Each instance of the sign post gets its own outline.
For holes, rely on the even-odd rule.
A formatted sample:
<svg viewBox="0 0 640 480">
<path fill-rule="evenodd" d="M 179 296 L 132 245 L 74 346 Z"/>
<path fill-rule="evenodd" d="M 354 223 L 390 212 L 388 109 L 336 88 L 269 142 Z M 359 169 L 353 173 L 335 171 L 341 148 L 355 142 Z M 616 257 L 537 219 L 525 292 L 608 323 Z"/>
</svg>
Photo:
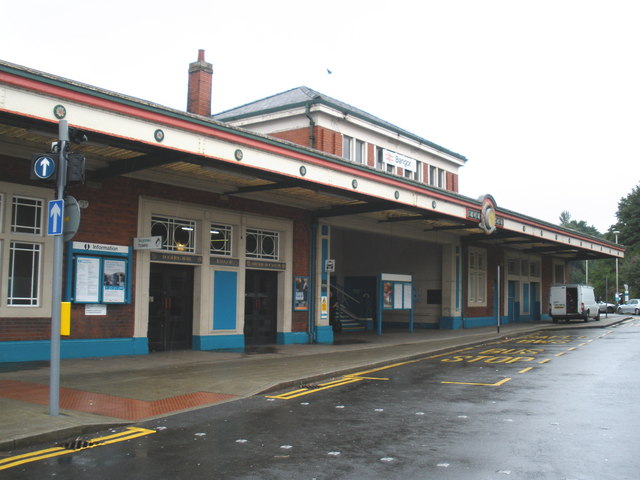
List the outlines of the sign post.
<svg viewBox="0 0 640 480">
<path fill-rule="evenodd" d="M 59 415 L 60 363 L 60 335 L 61 313 L 64 239 L 63 235 L 64 199 L 67 172 L 66 163 L 66 154 L 69 138 L 68 120 L 61 120 L 59 124 L 58 161 L 58 168 L 56 182 L 56 200 L 49 203 L 49 222 L 48 231 L 49 235 L 55 235 L 53 257 L 52 298 L 52 306 L 50 372 L 49 413 L 53 416 Z"/>
</svg>

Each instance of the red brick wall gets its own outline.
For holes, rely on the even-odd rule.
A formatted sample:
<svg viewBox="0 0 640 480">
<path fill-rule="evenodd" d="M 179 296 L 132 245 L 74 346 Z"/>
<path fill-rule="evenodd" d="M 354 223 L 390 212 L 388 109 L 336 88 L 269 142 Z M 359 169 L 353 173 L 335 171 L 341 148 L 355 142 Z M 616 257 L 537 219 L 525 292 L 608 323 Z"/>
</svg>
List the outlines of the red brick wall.
<svg viewBox="0 0 640 480">
<path fill-rule="evenodd" d="M 310 147 L 310 140 L 309 136 L 310 132 L 309 128 L 303 128 L 292 130 L 273 133 L 269 135 L 278 138 L 300 145 Z M 314 127 L 314 136 L 316 133 L 317 127 Z M 316 143 L 317 145 L 317 138 Z"/>
<path fill-rule="evenodd" d="M 238 197 L 221 198 L 218 194 L 120 177 L 100 181 L 100 186 L 90 182 L 81 186 L 76 186 L 68 189 L 69 194 L 89 202 L 89 207 L 83 210 L 79 231 L 72 240 L 123 245 L 132 245 L 133 238 L 137 236 L 138 216 L 138 200 L 140 196 L 170 199 L 174 202 L 183 202 L 289 219 L 293 220 L 293 275 L 309 275 L 309 220 L 305 211 L 286 206 L 269 204 Z M 128 305 L 108 305 L 108 316 L 88 317 L 84 315 L 84 305 L 73 305 L 71 338 L 121 338 L 132 337 L 134 330 L 134 304 Z M 0 318 L 0 339 L 5 341 L 16 340 L 44 340 L 50 338 L 50 318 Z M 44 186 L 42 182 L 38 183 L 28 181 L 29 162 L 0 156 L 0 177 L 4 181 Z M 306 331 L 306 312 L 295 312 L 293 321 L 294 331 Z M 135 250 L 134 253 L 132 281 L 135 281 Z"/>
<path fill-rule="evenodd" d="M 458 175 L 451 172 L 446 172 L 446 189 L 454 192 L 458 192 Z"/>
<path fill-rule="evenodd" d="M 376 165 L 376 152 L 375 145 L 371 144 L 367 144 L 367 165 L 371 167 L 375 167 Z"/>
<path fill-rule="evenodd" d="M 546 256 L 542 256 L 541 267 L 541 307 L 542 315 L 549 312 L 549 308 L 550 287 L 555 283 L 554 279 L 553 258 Z"/>
</svg>

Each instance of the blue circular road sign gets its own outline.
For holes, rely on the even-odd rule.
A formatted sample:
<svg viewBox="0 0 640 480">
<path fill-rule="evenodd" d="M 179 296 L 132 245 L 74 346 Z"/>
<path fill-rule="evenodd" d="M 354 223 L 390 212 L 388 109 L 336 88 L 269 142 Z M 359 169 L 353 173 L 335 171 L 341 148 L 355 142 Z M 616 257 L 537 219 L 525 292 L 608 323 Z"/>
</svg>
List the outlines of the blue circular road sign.
<svg viewBox="0 0 640 480">
<path fill-rule="evenodd" d="M 43 179 L 47 179 L 51 177 L 54 173 L 56 168 L 56 164 L 53 158 L 49 156 L 44 155 L 37 158 L 33 165 L 34 173 L 38 178 Z"/>
</svg>

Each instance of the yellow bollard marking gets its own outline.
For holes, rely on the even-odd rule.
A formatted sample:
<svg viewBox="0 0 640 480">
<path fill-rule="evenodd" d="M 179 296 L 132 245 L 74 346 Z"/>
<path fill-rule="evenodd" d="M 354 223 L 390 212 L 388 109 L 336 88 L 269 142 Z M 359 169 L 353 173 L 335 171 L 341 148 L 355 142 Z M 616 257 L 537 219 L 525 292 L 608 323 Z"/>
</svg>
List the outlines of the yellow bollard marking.
<svg viewBox="0 0 640 480">
<path fill-rule="evenodd" d="M 110 435 L 87 440 L 88 446 L 75 449 L 69 449 L 61 447 L 55 447 L 28 453 L 6 458 L 0 461 L 0 470 L 12 468 L 20 465 L 50 458 L 69 454 L 83 450 L 94 448 L 148 435 L 157 431 L 135 427 L 128 427 L 125 431 Z"/>
<path fill-rule="evenodd" d="M 71 302 L 61 302 L 60 305 L 61 307 L 60 312 L 60 335 L 65 336 L 70 336 L 70 324 L 71 306 Z"/>
</svg>

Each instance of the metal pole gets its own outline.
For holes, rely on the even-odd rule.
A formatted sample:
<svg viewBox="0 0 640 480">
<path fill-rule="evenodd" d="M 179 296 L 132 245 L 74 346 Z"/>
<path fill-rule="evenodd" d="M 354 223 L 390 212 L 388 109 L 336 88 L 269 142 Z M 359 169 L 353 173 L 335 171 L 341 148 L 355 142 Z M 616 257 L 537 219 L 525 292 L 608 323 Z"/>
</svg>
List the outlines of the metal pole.
<svg viewBox="0 0 640 480">
<path fill-rule="evenodd" d="M 497 268 L 497 332 L 499 335 L 501 326 L 500 307 L 501 297 L 500 292 L 501 294 L 500 281 L 501 281 L 500 276 L 500 265 L 498 265 Z"/>
<path fill-rule="evenodd" d="M 619 297 L 618 296 L 619 292 L 618 277 L 618 258 L 617 256 L 615 260 L 616 274 L 616 293 L 615 291 L 616 300 L 619 301 Z M 618 244 L 618 237 L 619 231 L 614 231 L 615 237 L 615 243 Z"/>
<path fill-rule="evenodd" d="M 588 260 L 585 260 L 585 284 L 588 285 L 589 285 L 589 279 L 588 281 L 589 275 Z"/>
<path fill-rule="evenodd" d="M 51 333 L 50 376 L 49 409 L 50 415 L 55 416 L 59 415 L 60 352 L 60 333 L 63 265 L 63 258 L 64 238 L 62 233 L 54 237 L 52 293 L 51 315 L 52 313 Z M 58 151 L 59 157 L 56 187 L 56 200 L 64 200 L 66 181 L 66 151 L 69 137 L 67 120 L 61 120 L 59 124 L 59 134 Z M 64 218 L 64 211 L 61 216 Z"/>
</svg>

